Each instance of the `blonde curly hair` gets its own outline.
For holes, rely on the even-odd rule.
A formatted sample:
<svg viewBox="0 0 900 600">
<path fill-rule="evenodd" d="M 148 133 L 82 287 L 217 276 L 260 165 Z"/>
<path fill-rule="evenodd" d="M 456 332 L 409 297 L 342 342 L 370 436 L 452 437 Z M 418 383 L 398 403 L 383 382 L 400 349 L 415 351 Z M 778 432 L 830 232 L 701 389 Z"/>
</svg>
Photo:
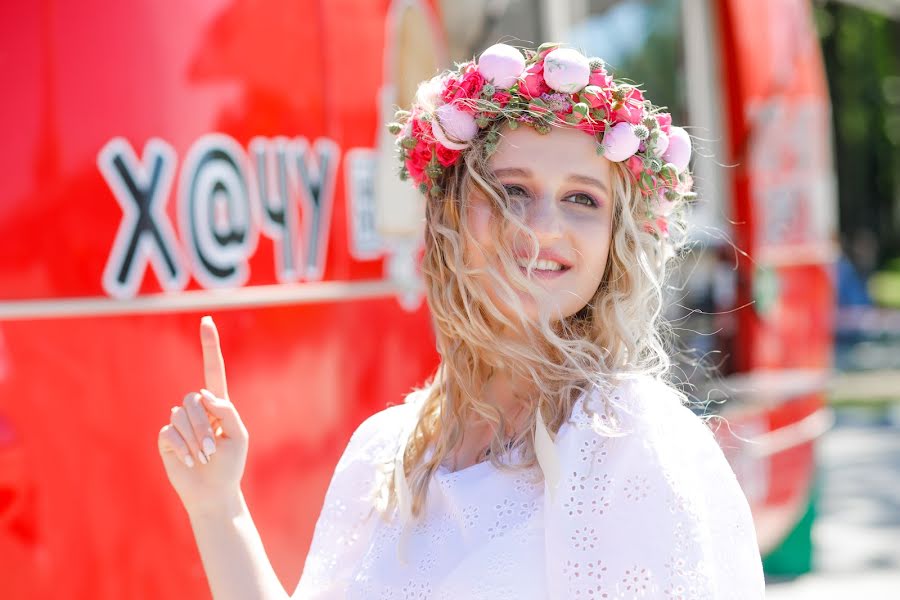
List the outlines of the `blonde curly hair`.
<svg viewBox="0 0 900 600">
<path fill-rule="evenodd" d="M 599 390 L 610 435 L 616 435 L 615 420 L 605 396 L 622 378 L 641 374 L 664 380 L 670 369 L 669 328 L 664 319 L 664 289 L 673 262 L 680 257 L 686 224 L 681 214 L 669 218 L 669 235 L 664 237 L 646 227 L 645 201 L 624 164 L 610 162 L 613 203 L 612 235 L 606 268 L 600 286 L 581 310 L 564 319 L 553 319 L 548 307 L 538 302 L 540 317 L 528 320 L 518 290 L 537 295 L 541 292 L 517 267 L 510 239 L 529 238 L 534 256 L 539 248 L 538 239 L 522 220 L 521 211 L 494 176 L 489 165 L 490 149 L 484 135 L 474 140 L 461 161 L 450 168 L 444 193 L 439 196 L 426 195 L 425 250 L 422 271 L 441 361 L 433 376 L 406 398 L 418 404 L 418 421 L 394 463 L 386 466 L 375 492 L 375 505 L 386 519 L 401 493 L 408 495 L 408 515 L 417 517 L 424 507 L 429 481 L 446 458 L 461 442 L 465 424 L 474 416 L 494 425 L 489 459 L 499 469 L 524 469 L 536 465 L 535 438 L 538 418 L 552 435 L 570 418 L 576 399 L 593 389 Z M 507 415 L 482 397 L 481 390 L 498 368 L 528 382 L 532 393 L 525 407 L 529 425 L 512 440 L 512 447 L 521 450 L 522 461 L 513 466 L 503 459 L 511 450 L 500 435 L 507 430 Z M 467 225 L 466 216 L 473 194 L 482 194 L 490 200 L 493 239 L 499 265 L 476 271 L 465 263 L 466 248 L 479 246 Z M 501 310 L 485 290 L 485 276 L 516 319 Z M 501 329 L 517 332 L 513 338 L 497 336 Z M 673 385 L 673 392 L 685 398 Z"/>
</svg>

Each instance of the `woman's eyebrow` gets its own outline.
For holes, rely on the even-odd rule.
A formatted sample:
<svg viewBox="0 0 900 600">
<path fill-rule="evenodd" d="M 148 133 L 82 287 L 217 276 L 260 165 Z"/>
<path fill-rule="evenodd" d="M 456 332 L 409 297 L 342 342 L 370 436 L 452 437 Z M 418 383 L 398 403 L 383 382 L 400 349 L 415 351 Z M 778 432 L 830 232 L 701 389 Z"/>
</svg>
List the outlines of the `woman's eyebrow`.
<svg viewBox="0 0 900 600">
<path fill-rule="evenodd" d="M 568 178 L 569 181 L 590 185 L 602 190 L 606 193 L 608 193 L 607 186 L 601 180 L 588 176 L 575 174 L 571 174 Z"/>
<path fill-rule="evenodd" d="M 577 174 L 570 174 L 567 179 L 572 182 L 579 183 L 596 187 L 608 193 L 608 189 L 605 183 L 598 179 L 589 176 Z M 532 172 L 526 169 L 510 167 L 508 168 L 501 168 L 494 171 L 494 176 L 516 176 L 528 178 L 532 177 Z"/>
<path fill-rule="evenodd" d="M 520 168 L 511 168 L 504 168 L 498 169 L 493 172 L 495 176 L 507 175 L 514 176 L 526 177 L 531 177 L 531 173 L 529 170 Z"/>
</svg>

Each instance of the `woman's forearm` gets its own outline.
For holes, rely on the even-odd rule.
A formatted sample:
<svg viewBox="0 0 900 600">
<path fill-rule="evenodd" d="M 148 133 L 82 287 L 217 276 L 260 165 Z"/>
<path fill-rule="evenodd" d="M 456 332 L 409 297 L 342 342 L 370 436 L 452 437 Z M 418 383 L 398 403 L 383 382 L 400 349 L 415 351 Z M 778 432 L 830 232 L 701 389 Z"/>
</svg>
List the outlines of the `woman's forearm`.
<svg viewBox="0 0 900 600">
<path fill-rule="evenodd" d="M 237 492 L 219 506 L 202 510 L 188 511 L 190 520 L 213 598 L 217 600 L 290 600 L 288 595 L 276 575 L 266 554 L 260 537 L 242 493 Z"/>
</svg>

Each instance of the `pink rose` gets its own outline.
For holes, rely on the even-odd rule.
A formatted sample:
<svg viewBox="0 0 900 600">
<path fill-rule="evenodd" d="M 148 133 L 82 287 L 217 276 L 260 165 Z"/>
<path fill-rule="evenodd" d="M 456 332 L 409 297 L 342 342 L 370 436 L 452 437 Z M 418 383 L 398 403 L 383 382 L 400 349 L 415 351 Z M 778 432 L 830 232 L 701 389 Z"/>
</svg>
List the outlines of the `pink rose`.
<svg viewBox="0 0 900 600">
<path fill-rule="evenodd" d="M 638 156 L 633 155 L 627 159 L 626 164 L 629 169 L 633 175 L 636 179 L 640 179 L 642 172 L 644 171 L 643 162 Z"/>
<path fill-rule="evenodd" d="M 521 94 L 527 99 L 538 97 L 545 93 L 549 93 L 551 90 L 547 85 L 543 78 L 543 63 L 539 62 L 532 65 L 524 72 L 522 80 L 520 80 L 519 89 Z"/>
<path fill-rule="evenodd" d="M 420 140 L 416 147 L 410 153 L 406 163 L 407 169 L 413 179 L 417 183 L 423 182 L 426 178 L 424 173 L 424 169 L 430 161 L 432 156 L 432 146 L 424 141 Z"/>
<path fill-rule="evenodd" d="M 614 112 L 611 120 L 614 122 L 627 122 L 635 125 L 641 122 L 644 117 L 643 93 L 637 88 L 629 88 L 621 105 Z"/>
<path fill-rule="evenodd" d="M 436 148 L 437 159 L 442 166 L 447 167 L 456 162 L 462 151 L 450 149 L 438 144 Z"/>
<path fill-rule="evenodd" d="M 543 62 L 543 59 L 551 52 L 559 47 L 559 45 L 555 45 L 549 47 L 538 53 L 537 58 L 538 58 L 538 62 Z"/>
<path fill-rule="evenodd" d="M 659 125 L 661 130 L 668 135 L 670 134 L 671 123 L 672 121 L 671 114 L 667 113 L 657 113 L 655 117 Z"/>
<path fill-rule="evenodd" d="M 590 120 L 586 118 L 575 124 L 577 128 L 591 135 L 596 135 L 604 132 L 605 128 L 605 123 L 602 121 Z"/>
<path fill-rule="evenodd" d="M 412 124 L 411 130 L 413 138 L 420 139 L 423 137 L 431 136 L 432 132 L 430 123 L 429 123 L 418 118 L 419 115 L 415 115 L 415 117 L 411 120 Z"/>
<path fill-rule="evenodd" d="M 445 103 L 451 103 L 457 100 L 477 99 L 480 95 L 485 82 L 483 75 L 472 64 L 463 75 L 461 79 L 451 78 L 447 81 L 447 86 L 443 92 L 442 97 Z M 466 106 L 470 103 L 460 102 L 457 106 L 469 112 L 474 112 L 474 107 Z"/>
<path fill-rule="evenodd" d="M 630 88 L 626 98 L 632 100 L 638 104 L 642 104 L 644 100 L 642 91 L 638 88 L 634 87 L 635 88 Z"/>
<path fill-rule="evenodd" d="M 609 108 L 610 98 L 608 89 L 597 86 L 597 87 L 588 86 L 582 94 L 585 98 L 592 109 L 601 109 L 608 110 Z"/>
<path fill-rule="evenodd" d="M 589 80 L 588 85 L 592 85 L 597 86 L 605 90 L 612 86 L 612 77 L 602 70 L 597 71 L 592 71 Z"/>
<path fill-rule="evenodd" d="M 497 91 L 492 97 L 492 101 L 502 107 L 505 107 L 511 99 L 511 94 L 506 91 Z"/>
</svg>

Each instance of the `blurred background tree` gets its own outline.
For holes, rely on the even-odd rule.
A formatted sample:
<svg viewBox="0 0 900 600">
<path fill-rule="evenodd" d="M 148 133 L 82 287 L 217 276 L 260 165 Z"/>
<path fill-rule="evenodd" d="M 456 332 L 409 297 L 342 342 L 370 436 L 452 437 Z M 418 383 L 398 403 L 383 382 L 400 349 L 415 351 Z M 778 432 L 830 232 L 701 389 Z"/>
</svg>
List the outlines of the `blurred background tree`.
<svg viewBox="0 0 900 600">
<path fill-rule="evenodd" d="M 835 147 L 835 164 L 838 182 L 841 242 L 846 254 L 865 278 L 876 269 L 891 264 L 891 258 L 900 257 L 900 119 L 900 2 L 839 2 L 828 0 L 815 3 L 815 14 L 824 56 L 833 108 Z M 889 304 L 900 303 L 900 284 L 895 298 L 875 294 Z"/>
</svg>

